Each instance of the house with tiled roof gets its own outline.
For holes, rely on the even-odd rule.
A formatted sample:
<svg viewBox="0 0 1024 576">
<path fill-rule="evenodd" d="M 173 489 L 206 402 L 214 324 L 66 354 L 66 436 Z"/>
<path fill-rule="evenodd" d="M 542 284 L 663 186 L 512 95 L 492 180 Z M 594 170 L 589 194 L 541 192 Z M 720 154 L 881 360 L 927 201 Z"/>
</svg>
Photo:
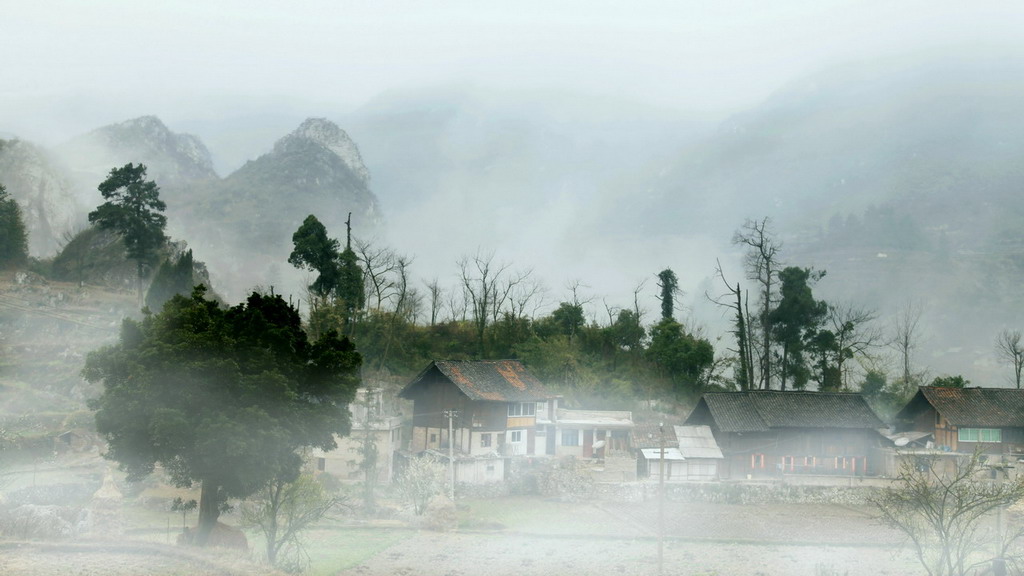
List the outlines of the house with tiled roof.
<svg viewBox="0 0 1024 576">
<path fill-rule="evenodd" d="M 1024 455 L 1024 390 L 1004 388 L 955 388 L 926 386 L 920 388 L 894 419 L 898 431 L 931 433 L 934 448 L 943 451 L 970 453 L 978 449 L 993 454 Z"/>
<path fill-rule="evenodd" d="M 548 445 L 548 425 L 556 408 L 555 396 L 519 362 L 514 360 L 454 361 L 434 360 L 401 390 L 398 397 L 413 401 L 413 418 L 409 450 L 413 453 L 434 452 L 441 458 L 453 456 L 456 482 L 478 484 L 504 480 L 509 469 L 508 459 L 515 456 L 544 454 Z"/>
<path fill-rule="evenodd" d="M 504 479 L 511 458 L 528 457 L 576 457 L 592 462 L 594 477 L 607 476 L 622 479 L 635 478 L 636 472 L 629 444 L 630 432 L 634 425 L 630 411 L 567 409 L 559 407 L 559 397 L 551 392 L 519 362 L 514 360 L 454 361 L 435 360 L 403 388 L 399 396 L 413 402 L 413 428 L 408 450 L 413 453 L 433 452 L 442 458 L 453 456 L 457 483 L 485 483 Z"/>
<path fill-rule="evenodd" d="M 877 451 L 884 439 L 878 432 L 885 426 L 860 394 L 788 391 L 743 391 L 705 393 L 684 423 L 689 426 L 708 426 L 724 457 L 718 469 L 721 478 L 773 477 L 795 474 L 870 476 L 878 472 Z"/>
</svg>

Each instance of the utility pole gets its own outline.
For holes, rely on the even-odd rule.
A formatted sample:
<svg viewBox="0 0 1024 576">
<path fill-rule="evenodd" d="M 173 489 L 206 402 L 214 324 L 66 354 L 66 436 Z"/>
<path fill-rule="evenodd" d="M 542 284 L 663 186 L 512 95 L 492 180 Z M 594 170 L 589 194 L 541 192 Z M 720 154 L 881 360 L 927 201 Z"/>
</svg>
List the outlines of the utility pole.
<svg viewBox="0 0 1024 576">
<path fill-rule="evenodd" d="M 664 502 L 665 498 L 664 477 L 665 451 L 664 426 L 663 422 L 659 424 L 659 442 L 660 448 L 659 471 L 659 492 L 658 515 L 658 575 L 663 574 L 663 552 L 664 530 Z"/>
<path fill-rule="evenodd" d="M 453 427 L 453 419 L 458 415 L 458 411 L 454 410 L 445 410 L 444 415 L 448 420 L 449 465 L 449 496 L 453 503 L 455 498 L 454 493 L 455 480 L 454 465 L 454 450 Z"/>
</svg>

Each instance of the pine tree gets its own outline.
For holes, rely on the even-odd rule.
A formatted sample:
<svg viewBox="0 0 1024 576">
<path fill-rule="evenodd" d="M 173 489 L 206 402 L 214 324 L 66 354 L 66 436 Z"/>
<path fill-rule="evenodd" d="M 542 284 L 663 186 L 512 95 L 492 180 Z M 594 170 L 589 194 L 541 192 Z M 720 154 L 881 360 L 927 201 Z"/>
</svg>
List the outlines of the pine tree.
<svg viewBox="0 0 1024 576">
<path fill-rule="evenodd" d="M 167 301 L 177 294 L 185 296 L 191 294 L 193 287 L 193 254 L 191 248 L 173 260 L 169 258 L 162 263 L 154 277 L 146 296 L 145 303 L 150 310 L 155 312 L 160 310 Z"/>
<path fill-rule="evenodd" d="M 4 186 L 0 184 L 0 269 L 16 268 L 25 264 L 28 259 L 28 237 L 26 228 L 20 208 L 16 201 L 9 196 Z"/>
<path fill-rule="evenodd" d="M 137 261 L 137 290 L 140 308 L 143 300 L 142 283 L 147 267 L 153 265 L 166 241 L 164 233 L 167 218 L 162 213 L 167 206 L 159 197 L 159 189 L 154 181 L 145 180 L 146 168 L 143 164 L 129 164 L 111 170 L 107 179 L 97 186 L 106 202 L 88 215 L 89 222 L 96 224 L 102 229 L 115 231 L 122 237 L 129 259 Z"/>
</svg>

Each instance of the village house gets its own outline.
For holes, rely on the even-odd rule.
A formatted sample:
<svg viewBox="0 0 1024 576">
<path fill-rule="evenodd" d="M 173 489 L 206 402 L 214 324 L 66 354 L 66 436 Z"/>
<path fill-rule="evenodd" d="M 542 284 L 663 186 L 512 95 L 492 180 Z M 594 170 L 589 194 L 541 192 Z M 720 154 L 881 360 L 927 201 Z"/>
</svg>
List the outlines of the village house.
<svg viewBox="0 0 1024 576">
<path fill-rule="evenodd" d="M 897 414 L 894 419 L 897 432 L 913 432 L 930 435 L 931 443 L 929 447 L 941 452 L 969 453 L 980 450 L 989 454 L 998 454 L 1014 458 L 1024 456 L 1024 390 L 1004 388 L 954 388 L 921 386 L 913 397 Z"/>
<path fill-rule="evenodd" d="M 433 362 L 398 393 L 401 398 L 413 401 L 413 418 L 409 452 L 432 451 L 442 458 L 453 457 L 457 483 L 484 483 L 505 480 L 511 458 L 574 457 L 591 462 L 594 473 L 621 481 L 636 478 L 629 445 L 629 432 L 633 426 L 631 412 L 564 409 L 559 406 L 559 397 L 551 392 L 517 360 L 476 361 L 438 361 Z"/>
<path fill-rule="evenodd" d="M 329 474 L 343 481 L 352 482 L 363 482 L 366 476 L 361 465 L 363 458 L 360 451 L 368 442 L 374 446 L 377 456 L 373 477 L 378 484 L 389 484 L 394 478 L 394 453 L 402 447 L 402 418 L 393 402 L 389 402 L 382 388 L 358 388 L 355 401 L 349 404 L 351 431 L 349 435 L 343 437 L 335 436 L 337 447 L 332 451 L 313 450 L 310 456 L 316 471 Z"/>
<path fill-rule="evenodd" d="M 434 451 L 443 456 L 454 455 L 455 482 L 484 483 L 504 480 L 509 469 L 507 459 L 516 456 L 544 454 L 549 444 L 548 434 L 556 434 L 554 428 L 547 425 L 556 409 L 555 397 L 519 361 L 507 360 L 483 361 L 439 361 L 434 361 L 400 391 L 399 397 L 413 401 L 413 420 L 409 450 L 414 453 Z"/>
<path fill-rule="evenodd" d="M 845 393 L 763 391 L 717 392 L 704 394 L 684 423 L 688 426 L 708 426 L 724 456 L 718 468 L 719 477 L 735 479 L 773 477 L 795 474 L 867 476 L 879 474 L 880 446 L 885 441 L 879 431 L 884 425 L 860 394 Z"/>
</svg>

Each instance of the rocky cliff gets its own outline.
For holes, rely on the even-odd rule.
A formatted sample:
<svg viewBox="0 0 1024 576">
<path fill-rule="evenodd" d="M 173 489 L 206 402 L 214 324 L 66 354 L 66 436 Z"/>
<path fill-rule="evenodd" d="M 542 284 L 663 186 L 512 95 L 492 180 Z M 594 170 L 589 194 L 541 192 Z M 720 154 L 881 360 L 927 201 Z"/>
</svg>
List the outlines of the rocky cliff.
<svg viewBox="0 0 1024 576">
<path fill-rule="evenodd" d="M 45 257 L 54 255 L 66 237 L 83 225 L 83 209 L 76 197 L 73 183 L 66 168 L 45 151 L 29 143 L 19 140 L 0 140 L 0 181 L 21 207 L 26 226 L 29 232 L 29 250 L 31 255 Z"/>
</svg>

